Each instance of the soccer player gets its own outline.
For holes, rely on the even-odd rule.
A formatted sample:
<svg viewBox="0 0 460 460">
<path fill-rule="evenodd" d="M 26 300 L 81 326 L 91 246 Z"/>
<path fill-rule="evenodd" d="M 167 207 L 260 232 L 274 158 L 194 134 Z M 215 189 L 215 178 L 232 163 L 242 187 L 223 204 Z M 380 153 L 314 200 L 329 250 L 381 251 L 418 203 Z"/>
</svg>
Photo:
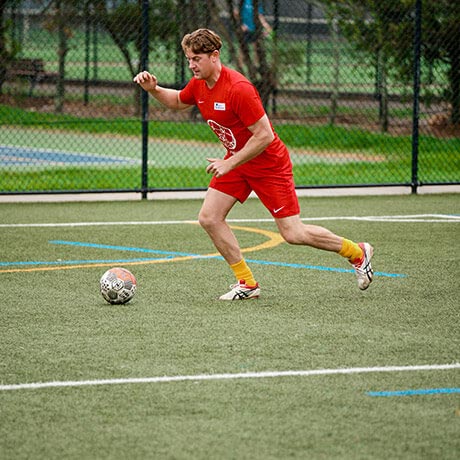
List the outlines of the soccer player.
<svg viewBox="0 0 460 460">
<path fill-rule="evenodd" d="M 347 259 L 354 267 L 360 290 L 367 289 L 373 278 L 371 263 L 374 248 L 368 243 L 357 243 L 336 235 L 327 229 L 319 226 L 304 224 L 300 218 L 300 209 L 293 178 L 292 165 L 287 148 L 275 132 L 266 114 L 257 90 L 243 75 L 223 65 L 220 60 L 221 38 L 210 29 L 199 29 L 183 37 L 182 46 L 193 77 L 181 91 L 158 86 L 156 77 L 147 71 L 142 71 L 134 77 L 134 81 L 166 107 L 176 110 L 184 110 L 196 104 L 203 118 L 218 137 L 227 151 L 224 158 L 209 158 L 206 170 L 212 177 L 199 214 L 199 222 L 208 234 L 217 249 L 233 271 L 236 281 L 228 292 L 220 296 L 220 300 L 243 300 L 260 297 L 260 287 L 244 258 L 236 238 L 225 219 L 237 201 L 243 203 L 253 190 L 273 217 L 281 235 L 289 244 L 304 245 L 337 253 Z"/>
</svg>

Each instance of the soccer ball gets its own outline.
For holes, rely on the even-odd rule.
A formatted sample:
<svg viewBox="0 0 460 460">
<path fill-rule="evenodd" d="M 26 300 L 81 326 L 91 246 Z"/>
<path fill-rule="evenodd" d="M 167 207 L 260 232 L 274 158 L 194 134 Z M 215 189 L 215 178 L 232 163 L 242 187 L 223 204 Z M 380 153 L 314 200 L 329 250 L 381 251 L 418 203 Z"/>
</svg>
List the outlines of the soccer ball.
<svg viewBox="0 0 460 460">
<path fill-rule="evenodd" d="M 133 274 L 129 271 L 123 268 L 116 267 L 110 269 L 104 273 L 100 280 L 100 291 L 104 299 L 111 304 L 123 304 L 132 299 L 135 294 L 137 286 L 137 281 Z"/>
</svg>

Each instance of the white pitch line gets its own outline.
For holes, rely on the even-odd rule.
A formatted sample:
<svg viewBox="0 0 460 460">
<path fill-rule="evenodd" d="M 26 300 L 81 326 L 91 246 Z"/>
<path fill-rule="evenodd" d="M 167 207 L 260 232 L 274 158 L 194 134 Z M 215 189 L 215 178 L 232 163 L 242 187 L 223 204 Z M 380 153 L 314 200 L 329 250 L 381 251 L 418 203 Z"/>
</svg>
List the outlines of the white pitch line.
<svg viewBox="0 0 460 460">
<path fill-rule="evenodd" d="M 401 366 L 367 367 L 348 368 L 287 371 L 276 371 L 237 373 L 209 374 L 166 376 L 139 378 L 128 378 L 74 381 L 56 381 L 18 384 L 0 385 L 0 391 L 22 390 L 28 389 L 61 388 L 91 386 L 131 384 L 162 383 L 192 381 L 230 380 L 243 379 L 275 378 L 284 377 L 303 377 L 325 375 L 345 375 L 367 373 L 400 372 L 417 371 L 428 371 L 460 369 L 460 363 L 444 364 Z"/>
<path fill-rule="evenodd" d="M 12 224 L 0 224 L 0 228 L 20 228 L 49 227 L 79 227 L 102 226 L 111 226 L 134 225 L 175 225 L 187 223 L 192 224 L 197 224 L 199 221 L 187 220 L 175 220 L 173 221 L 126 221 L 104 222 L 79 222 L 57 223 L 34 223 Z"/>
<path fill-rule="evenodd" d="M 409 223 L 413 222 L 428 223 L 445 223 L 460 222 L 460 215 L 432 214 L 415 214 L 417 215 L 373 216 L 341 216 L 319 217 L 305 217 L 300 220 L 307 221 L 331 221 L 344 220 L 357 221 L 380 222 L 405 222 Z M 198 220 L 171 220 L 169 221 L 126 221 L 104 222 L 78 222 L 56 223 L 22 223 L 0 224 L 0 228 L 10 228 L 61 227 L 79 227 L 102 226 L 142 225 L 168 225 L 191 224 L 198 224 Z M 273 218 L 263 218 L 259 219 L 227 219 L 231 223 L 252 223 L 273 222 Z"/>
</svg>

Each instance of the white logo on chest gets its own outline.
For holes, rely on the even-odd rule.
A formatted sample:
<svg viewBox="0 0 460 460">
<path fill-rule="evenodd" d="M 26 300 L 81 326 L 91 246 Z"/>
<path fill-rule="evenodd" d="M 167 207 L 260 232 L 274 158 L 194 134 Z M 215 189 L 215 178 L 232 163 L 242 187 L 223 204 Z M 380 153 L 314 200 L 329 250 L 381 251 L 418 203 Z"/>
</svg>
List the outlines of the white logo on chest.
<svg viewBox="0 0 460 460">
<path fill-rule="evenodd" d="M 236 140 L 234 136 L 232 131 L 228 128 L 227 128 L 212 120 L 208 120 L 207 122 L 210 127 L 218 137 L 223 144 L 227 150 L 234 150 L 236 147 Z"/>
</svg>

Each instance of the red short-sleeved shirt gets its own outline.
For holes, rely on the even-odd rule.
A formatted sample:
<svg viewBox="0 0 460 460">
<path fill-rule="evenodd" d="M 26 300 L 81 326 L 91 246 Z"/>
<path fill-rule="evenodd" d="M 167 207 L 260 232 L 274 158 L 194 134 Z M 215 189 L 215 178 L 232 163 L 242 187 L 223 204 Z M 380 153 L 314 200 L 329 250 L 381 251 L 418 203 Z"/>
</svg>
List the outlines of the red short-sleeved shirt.
<svg viewBox="0 0 460 460">
<path fill-rule="evenodd" d="M 222 65 L 221 75 L 211 90 L 204 80 L 192 78 L 180 94 L 180 98 L 183 103 L 197 106 L 203 117 L 227 150 L 227 157 L 242 149 L 252 134 L 248 127 L 256 123 L 265 113 L 260 97 L 255 87 L 240 73 Z M 219 178 L 212 177 L 210 186 L 234 197 L 243 203 L 253 189 L 273 216 L 278 218 L 298 214 L 300 212 L 292 174 L 292 165 L 287 148 L 274 131 L 275 139 L 262 153 Z"/>
</svg>

